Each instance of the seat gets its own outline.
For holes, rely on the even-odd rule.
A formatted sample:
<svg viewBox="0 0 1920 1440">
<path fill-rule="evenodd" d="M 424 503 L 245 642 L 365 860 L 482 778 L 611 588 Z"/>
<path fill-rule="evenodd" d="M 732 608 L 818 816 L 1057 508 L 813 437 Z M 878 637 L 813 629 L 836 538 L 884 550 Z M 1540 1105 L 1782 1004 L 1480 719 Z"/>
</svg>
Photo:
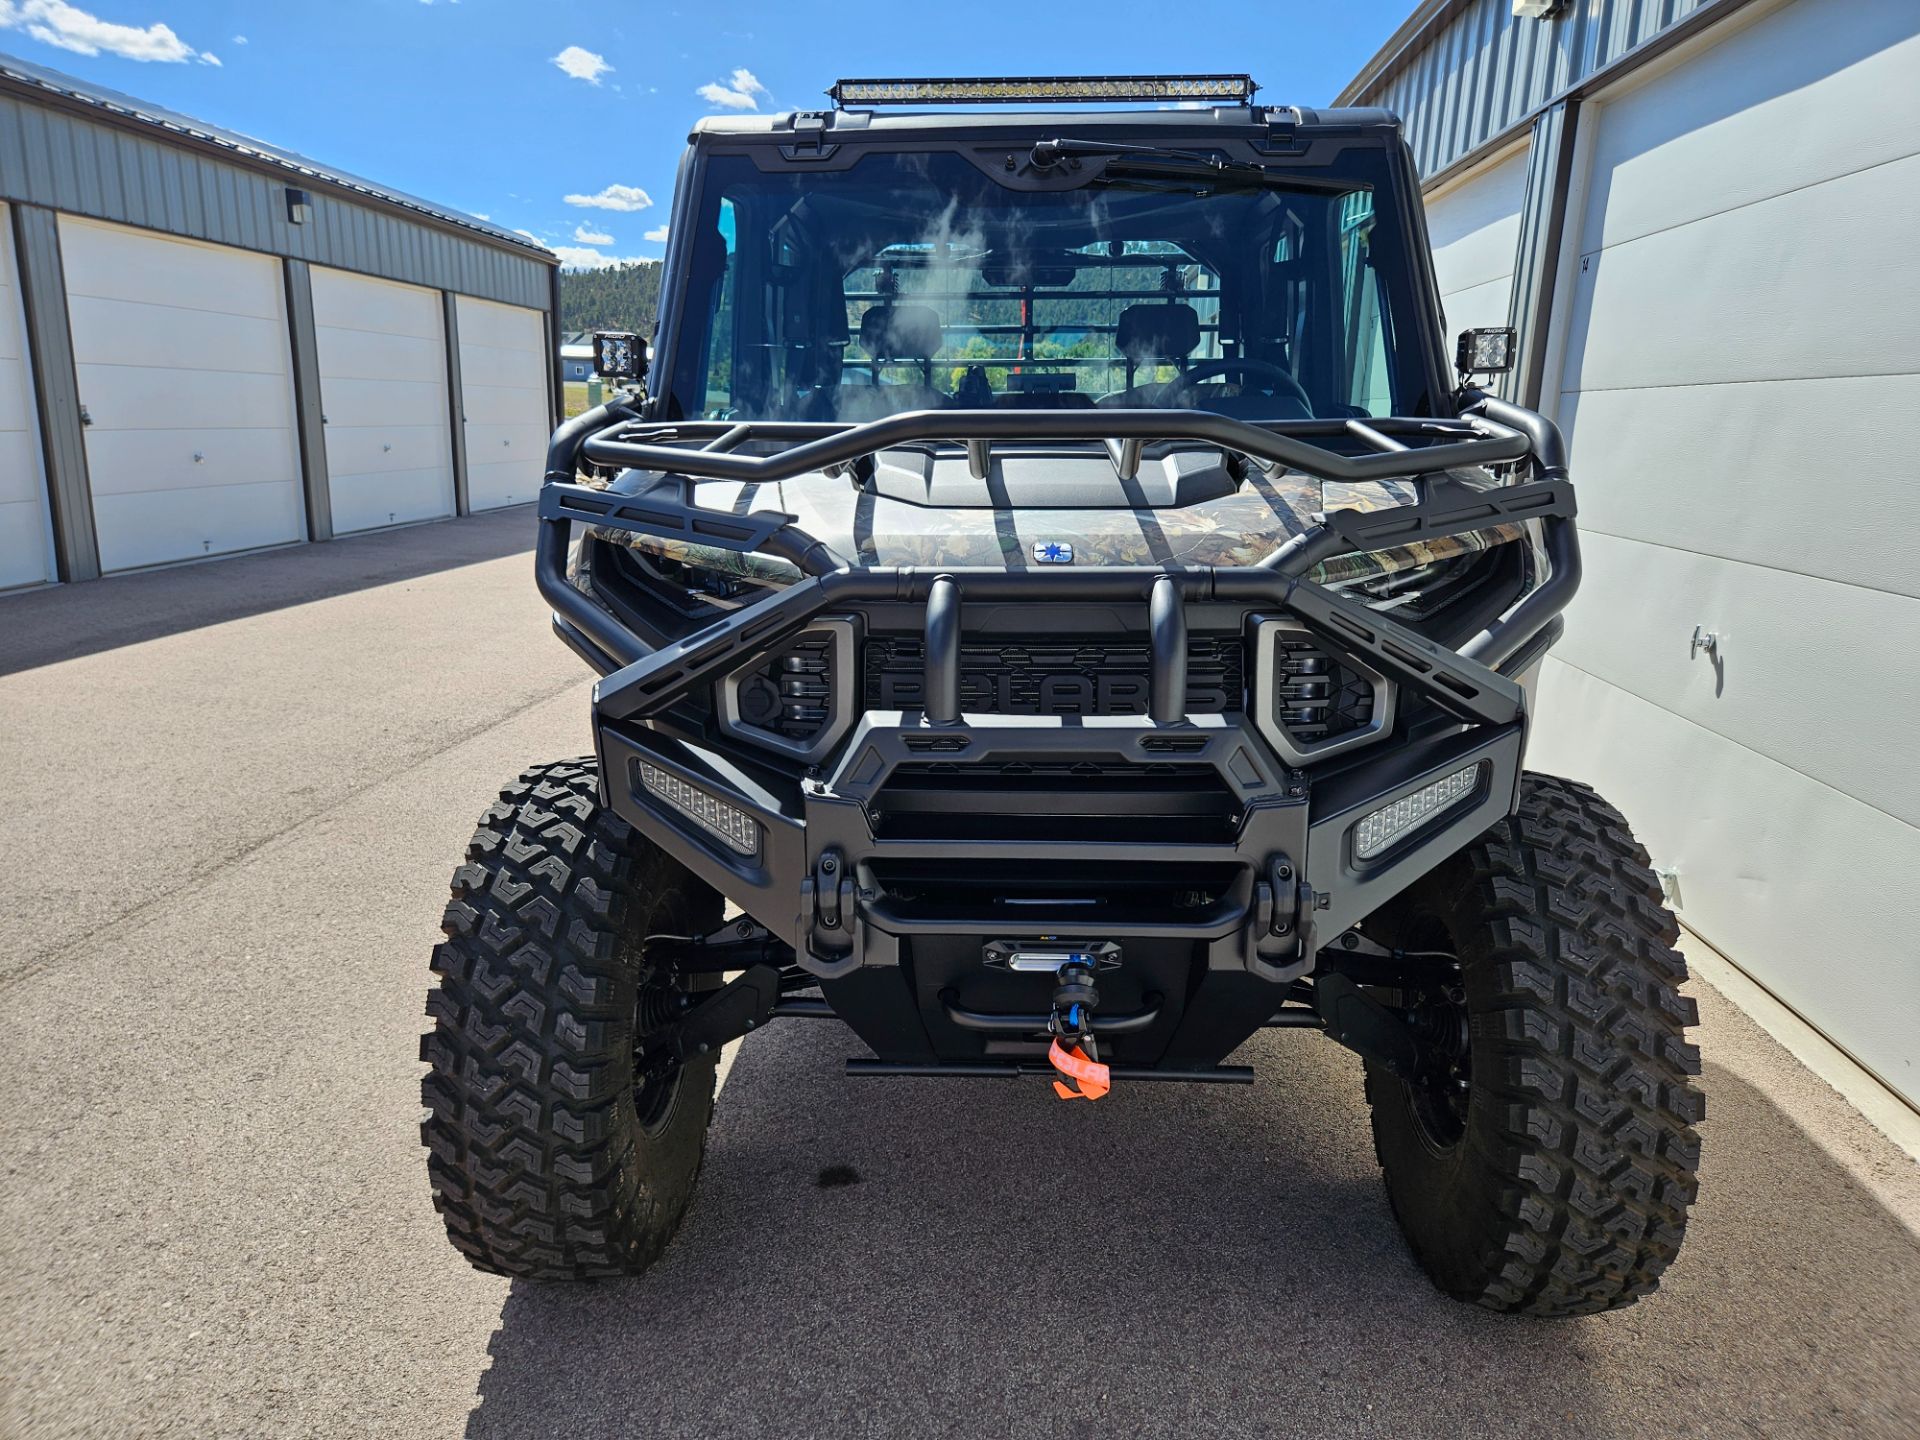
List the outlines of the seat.
<svg viewBox="0 0 1920 1440">
<path fill-rule="evenodd" d="M 860 343 L 871 358 L 869 383 L 840 385 L 838 396 L 838 417 L 843 420 L 863 421 L 912 410 L 947 407 L 949 399 L 932 384 L 932 361 L 945 341 L 939 315 L 932 307 L 905 305 L 874 305 L 861 318 Z M 917 364 L 922 375 L 919 384 L 883 384 L 879 372 L 882 364 Z"/>
<path fill-rule="evenodd" d="M 1126 388 L 1097 402 L 1103 406 L 1132 408 L 1154 405 L 1160 385 L 1134 386 L 1135 369 L 1167 361 L 1182 366 L 1200 343 L 1200 323 L 1196 309 L 1183 302 L 1133 304 L 1121 312 L 1116 325 L 1115 345 L 1127 364 Z"/>
</svg>

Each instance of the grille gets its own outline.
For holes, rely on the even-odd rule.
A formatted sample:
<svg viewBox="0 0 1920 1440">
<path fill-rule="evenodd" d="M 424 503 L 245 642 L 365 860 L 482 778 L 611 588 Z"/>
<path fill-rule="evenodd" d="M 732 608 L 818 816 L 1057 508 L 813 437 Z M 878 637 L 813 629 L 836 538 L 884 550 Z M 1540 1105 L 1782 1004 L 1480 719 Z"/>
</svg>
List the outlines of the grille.
<svg viewBox="0 0 1920 1440">
<path fill-rule="evenodd" d="M 829 631 L 804 632 L 790 648 L 739 679 L 736 700 L 740 724 L 800 743 L 812 741 L 830 721 L 834 683 L 834 638 Z"/>
<path fill-rule="evenodd" d="M 1096 716 L 1146 714 L 1149 704 L 1151 663 L 1149 645 L 1143 640 L 1097 641 L 1080 638 L 1027 638 L 999 643 L 963 643 L 960 654 L 962 711 L 984 714 Z M 919 635 L 879 635 L 868 637 L 863 658 L 863 697 L 867 709 L 916 710 L 924 703 L 924 641 Z M 1239 635 L 1195 635 L 1189 639 L 1187 713 L 1218 713 L 1241 708 L 1243 693 L 1243 646 Z"/>
<path fill-rule="evenodd" d="M 1301 748 L 1367 728 L 1373 721 L 1375 690 L 1369 679 L 1334 659 L 1315 639 L 1298 632 L 1284 632 L 1277 638 L 1274 717 Z"/>
</svg>

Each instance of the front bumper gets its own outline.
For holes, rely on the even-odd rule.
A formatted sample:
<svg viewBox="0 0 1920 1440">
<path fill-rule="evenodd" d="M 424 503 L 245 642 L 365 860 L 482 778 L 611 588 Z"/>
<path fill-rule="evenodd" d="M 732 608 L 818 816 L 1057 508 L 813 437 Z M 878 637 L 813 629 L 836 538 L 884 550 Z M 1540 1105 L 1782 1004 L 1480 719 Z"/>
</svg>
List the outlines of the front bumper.
<svg viewBox="0 0 1920 1440">
<path fill-rule="evenodd" d="M 1089 567 L 1055 570 L 853 568 L 774 515 L 725 516 L 652 495 L 640 500 L 587 489 L 568 479 L 585 431 L 557 435 L 542 501 L 538 577 L 568 638 L 610 671 L 594 690 L 594 732 L 609 805 L 780 938 L 883 1063 L 905 1066 L 1028 1062 L 1041 1054 L 1049 977 L 996 961 L 1030 946 L 1120 956 L 1103 978 L 1095 1030 L 1114 1061 L 1169 1070 L 1211 1067 L 1269 1019 L 1326 946 L 1513 809 L 1528 723 L 1519 675 L 1536 659 L 1579 581 L 1579 557 L 1557 434 L 1540 421 L 1530 441 L 1542 480 L 1510 488 L 1467 491 L 1424 473 L 1422 505 L 1382 517 L 1337 511 L 1258 565 L 1238 568 Z M 865 709 L 833 749 L 800 775 L 685 730 L 674 709 L 823 620 L 880 610 L 915 616 L 924 636 L 924 704 L 919 711 Z M 1188 612 L 1292 624 L 1421 701 L 1427 718 L 1337 761 L 1289 763 L 1253 714 L 1185 714 Z M 1013 716 L 961 710 L 962 605 L 987 609 L 1056 605 L 1129 610 L 1150 644 L 1150 697 L 1145 716 Z M 1304 576 L 1327 555 L 1513 520 L 1537 520 L 1552 573 L 1458 653 Z M 673 643 L 651 650 L 564 578 L 568 529 L 575 521 L 785 555 L 806 578 Z M 1363 857 L 1353 833 L 1367 813 L 1470 768 L 1471 788 L 1376 855 Z M 779 464 L 825 463 L 853 442 L 829 436 Z M 701 451 L 681 462 L 697 472 L 770 463 Z M 686 809 L 687 796 L 737 812 L 718 830 Z M 605 462 L 655 460 L 655 449 L 607 441 Z M 746 854 L 722 832 L 745 819 L 756 838 Z M 1388 454 L 1373 469 L 1417 472 L 1419 459 Z M 1248 446 L 1281 452 L 1292 442 L 1254 436 Z M 1512 424 L 1539 419 L 1500 407 Z"/>
<path fill-rule="evenodd" d="M 718 754 L 627 720 L 601 719 L 595 730 L 609 800 L 616 812 L 793 947 L 799 963 L 883 1061 L 1028 1059 L 1045 1049 L 1028 1031 L 1046 1009 L 1047 979 L 993 969 L 986 958 L 994 947 L 1116 948 L 1123 963 L 1103 984 L 1103 1014 L 1125 1018 L 1106 1042 L 1120 1060 L 1187 1068 L 1215 1064 L 1277 1011 L 1287 983 L 1311 970 L 1317 951 L 1506 814 L 1515 803 L 1526 721 L 1432 736 L 1321 782 L 1283 766 L 1238 716 L 1207 716 L 1179 729 L 1182 768 L 1213 777 L 1232 798 L 1232 832 L 1217 840 L 1154 841 L 1143 834 L 1138 794 L 1093 797 L 1064 825 L 1047 796 L 994 788 L 1009 767 L 1042 763 L 1165 770 L 1169 728 L 1129 716 L 1089 721 L 984 715 L 933 730 L 912 714 L 873 711 L 862 717 L 835 767 L 787 791 Z M 1371 862 L 1357 857 L 1352 831 L 1363 815 L 1444 776 L 1478 766 L 1474 791 Z M 963 805 L 949 834 L 895 834 L 886 806 L 933 753 Z M 749 814 L 761 829 L 756 855 L 743 855 L 643 781 L 644 765 Z M 933 874 L 980 877 L 975 884 L 920 884 Z M 1102 828 L 1126 828 L 1127 838 L 1097 838 Z"/>
</svg>

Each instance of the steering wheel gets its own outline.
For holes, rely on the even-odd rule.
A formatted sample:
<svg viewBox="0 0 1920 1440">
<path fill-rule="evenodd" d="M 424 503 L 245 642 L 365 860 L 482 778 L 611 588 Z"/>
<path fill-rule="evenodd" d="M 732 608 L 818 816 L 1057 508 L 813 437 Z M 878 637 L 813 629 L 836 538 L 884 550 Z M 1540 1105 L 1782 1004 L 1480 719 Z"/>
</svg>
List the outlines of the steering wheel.
<svg viewBox="0 0 1920 1440">
<path fill-rule="evenodd" d="M 1203 381 L 1231 374 L 1239 374 L 1245 379 L 1266 380 L 1265 393 L 1272 395 L 1284 393 L 1295 399 L 1311 414 L 1313 408 L 1310 398 L 1292 374 L 1278 365 L 1248 358 L 1227 357 L 1202 362 L 1188 369 L 1167 384 L 1160 394 L 1158 404 L 1166 408 L 1182 408 L 1190 399 L 1190 392 Z"/>
</svg>

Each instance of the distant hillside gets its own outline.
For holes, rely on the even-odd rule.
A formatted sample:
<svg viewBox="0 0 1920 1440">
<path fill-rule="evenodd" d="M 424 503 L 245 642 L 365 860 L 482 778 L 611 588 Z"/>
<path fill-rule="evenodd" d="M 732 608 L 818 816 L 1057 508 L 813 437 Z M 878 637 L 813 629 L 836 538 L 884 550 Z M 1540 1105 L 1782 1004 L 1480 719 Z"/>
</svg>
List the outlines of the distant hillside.
<svg viewBox="0 0 1920 1440">
<path fill-rule="evenodd" d="M 657 262 L 643 262 L 600 269 L 561 272 L 561 329 L 564 333 L 598 330 L 629 331 L 651 335 L 658 307 L 662 266 Z"/>
</svg>

